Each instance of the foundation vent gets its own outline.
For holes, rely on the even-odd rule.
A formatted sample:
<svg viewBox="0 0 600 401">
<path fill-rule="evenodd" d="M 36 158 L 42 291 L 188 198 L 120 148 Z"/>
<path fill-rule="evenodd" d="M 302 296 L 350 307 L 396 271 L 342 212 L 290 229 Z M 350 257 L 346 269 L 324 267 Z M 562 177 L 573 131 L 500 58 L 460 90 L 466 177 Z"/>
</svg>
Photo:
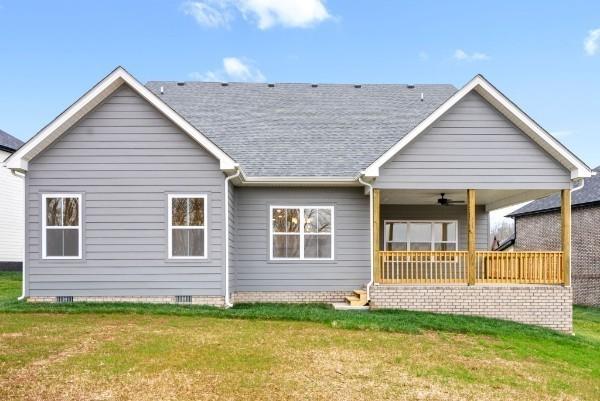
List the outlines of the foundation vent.
<svg viewBox="0 0 600 401">
<path fill-rule="evenodd" d="M 59 303 L 72 303 L 73 301 L 73 296 L 57 296 L 56 298 L 56 302 Z"/>
<path fill-rule="evenodd" d="M 178 295 L 176 296 L 175 297 L 175 303 L 190 304 L 192 303 L 192 296 L 190 295 Z"/>
</svg>

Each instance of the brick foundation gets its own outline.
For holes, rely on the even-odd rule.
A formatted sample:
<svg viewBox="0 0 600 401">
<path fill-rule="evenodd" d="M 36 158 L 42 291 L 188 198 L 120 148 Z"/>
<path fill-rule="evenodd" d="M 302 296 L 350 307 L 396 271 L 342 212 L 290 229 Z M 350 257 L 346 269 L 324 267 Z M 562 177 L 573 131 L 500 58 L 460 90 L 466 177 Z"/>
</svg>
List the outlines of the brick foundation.
<svg viewBox="0 0 600 401">
<path fill-rule="evenodd" d="M 73 296 L 73 302 L 115 302 L 138 303 L 171 304 L 175 304 L 175 296 L 92 296 L 88 297 L 84 296 Z M 198 305 L 205 305 L 221 307 L 224 306 L 224 298 L 221 296 L 192 296 L 192 300 L 191 304 Z M 27 302 L 38 303 L 43 302 L 52 303 L 56 303 L 56 297 L 41 296 L 27 297 Z"/>
<path fill-rule="evenodd" d="M 572 291 L 571 287 L 532 285 L 507 286 L 495 285 L 477 285 L 473 286 L 461 285 L 407 285 L 403 286 L 385 285 L 373 285 L 371 289 L 371 309 L 404 309 L 430 312 L 472 315 L 501 319 L 542 326 L 564 332 L 572 333 Z"/>
<path fill-rule="evenodd" d="M 335 302 L 343 302 L 345 297 L 352 294 L 352 291 L 258 291 L 252 292 L 235 292 L 233 295 L 233 303 L 303 303 L 322 302 L 326 303 Z"/>
</svg>

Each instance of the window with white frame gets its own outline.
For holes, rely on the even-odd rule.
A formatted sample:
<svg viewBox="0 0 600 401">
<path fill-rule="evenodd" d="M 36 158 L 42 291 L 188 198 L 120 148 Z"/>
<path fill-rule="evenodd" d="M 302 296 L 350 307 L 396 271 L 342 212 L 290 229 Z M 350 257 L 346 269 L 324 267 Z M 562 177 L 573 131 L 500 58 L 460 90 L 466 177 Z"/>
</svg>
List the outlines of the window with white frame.
<svg viewBox="0 0 600 401">
<path fill-rule="evenodd" d="M 43 258 L 50 259 L 77 259 L 81 258 L 81 194 L 42 194 L 42 213 L 43 217 L 42 224 L 42 250 Z"/>
<path fill-rule="evenodd" d="M 457 250 L 457 240 L 458 236 L 457 227 L 457 221 L 411 221 L 385 220 L 384 237 L 385 249 L 393 251 L 450 251 Z"/>
<path fill-rule="evenodd" d="M 333 259 L 334 252 L 333 245 L 334 222 L 333 207 L 318 206 L 314 207 L 271 206 L 271 259 Z"/>
<path fill-rule="evenodd" d="M 168 215 L 169 258 L 188 258 L 193 259 L 202 258 L 206 258 L 207 252 L 206 195 L 168 195 L 169 208 Z"/>
</svg>

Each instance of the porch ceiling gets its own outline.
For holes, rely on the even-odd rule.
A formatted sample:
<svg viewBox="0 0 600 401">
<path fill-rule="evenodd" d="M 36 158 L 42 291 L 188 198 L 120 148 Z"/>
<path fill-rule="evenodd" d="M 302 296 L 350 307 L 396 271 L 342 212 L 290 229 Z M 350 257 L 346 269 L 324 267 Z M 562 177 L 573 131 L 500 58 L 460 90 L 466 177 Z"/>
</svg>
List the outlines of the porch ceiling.
<svg viewBox="0 0 600 401">
<path fill-rule="evenodd" d="M 437 199 L 440 198 L 440 194 L 444 193 L 446 198 L 454 200 L 466 202 L 467 190 L 445 189 L 434 190 L 400 189 L 381 189 L 381 204 L 427 205 L 437 205 Z M 488 211 L 543 197 L 555 192 L 557 190 L 495 190 L 483 189 L 476 191 L 476 204 L 481 205 L 485 205 Z M 464 204 L 458 204 L 459 206 Z"/>
</svg>

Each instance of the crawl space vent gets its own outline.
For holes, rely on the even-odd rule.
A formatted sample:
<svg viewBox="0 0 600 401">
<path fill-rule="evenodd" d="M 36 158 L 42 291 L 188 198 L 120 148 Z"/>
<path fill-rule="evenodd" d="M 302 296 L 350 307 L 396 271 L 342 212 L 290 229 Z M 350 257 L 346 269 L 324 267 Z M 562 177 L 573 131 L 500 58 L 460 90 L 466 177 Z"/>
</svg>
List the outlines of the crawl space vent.
<svg viewBox="0 0 600 401">
<path fill-rule="evenodd" d="M 175 302 L 178 303 L 192 303 L 192 296 L 188 295 L 177 295 L 179 296 L 175 296 Z"/>
</svg>

